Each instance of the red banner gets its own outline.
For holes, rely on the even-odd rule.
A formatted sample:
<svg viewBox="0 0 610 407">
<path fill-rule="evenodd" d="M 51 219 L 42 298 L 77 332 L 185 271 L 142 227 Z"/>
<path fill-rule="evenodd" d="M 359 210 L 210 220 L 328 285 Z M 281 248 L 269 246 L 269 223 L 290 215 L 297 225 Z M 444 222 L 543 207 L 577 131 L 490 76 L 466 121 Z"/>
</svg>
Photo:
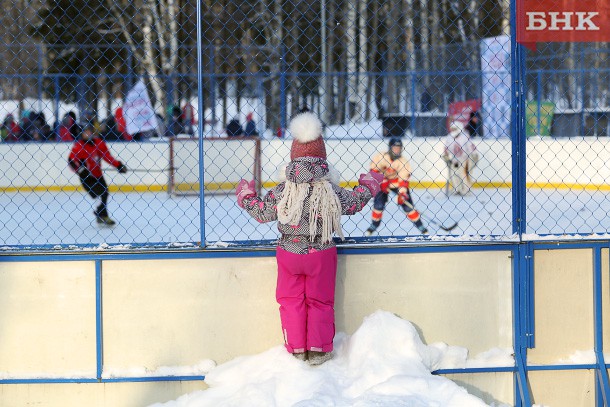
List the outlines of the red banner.
<svg viewBox="0 0 610 407">
<path fill-rule="evenodd" d="M 535 42 L 610 42 L 610 0 L 517 0 L 517 42 L 522 44 L 529 48 L 535 49 Z"/>
</svg>

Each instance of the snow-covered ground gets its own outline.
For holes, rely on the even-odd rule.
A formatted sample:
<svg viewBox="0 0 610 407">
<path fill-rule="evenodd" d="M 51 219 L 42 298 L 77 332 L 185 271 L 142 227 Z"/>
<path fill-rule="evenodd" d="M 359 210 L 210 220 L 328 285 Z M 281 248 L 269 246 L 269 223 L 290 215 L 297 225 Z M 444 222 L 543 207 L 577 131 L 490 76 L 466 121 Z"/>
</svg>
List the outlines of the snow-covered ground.
<svg viewBox="0 0 610 407">
<path fill-rule="evenodd" d="M 58 245 L 62 247 L 77 244 L 165 244 L 196 243 L 201 241 L 200 224 L 200 203 L 198 197 L 172 197 L 165 193 L 111 193 L 108 210 L 118 224 L 112 228 L 98 226 L 93 218 L 94 202 L 81 191 L 71 192 L 0 193 L 0 246 Z M 451 233 L 452 239 L 470 240 L 491 236 L 512 236 L 511 189 L 476 189 L 466 197 L 452 196 L 446 197 L 440 189 L 413 189 L 414 201 L 431 233 L 431 238 L 447 237 L 448 233 L 438 227 L 459 223 Z M 527 234 L 604 233 L 610 229 L 610 204 L 605 193 L 593 191 L 547 190 L 532 190 L 528 192 Z M 276 239 L 278 234 L 275 223 L 259 224 L 237 206 L 233 194 L 205 197 L 205 239 L 208 243 Z M 420 236 L 419 232 L 406 218 L 394 201 L 388 204 L 378 236 L 386 238 L 400 236 Z M 363 211 L 353 216 L 343 216 L 343 227 L 346 237 L 362 237 L 370 222 L 372 201 Z"/>
<path fill-rule="evenodd" d="M 184 395 L 176 400 L 151 406 L 158 407 L 197 407 L 244 406 L 255 407 L 282 406 L 387 407 L 475 407 L 488 405 L 449 379 L 430 374 L 439 367 L 490 366 L 510 366 L 514 364 L 510 349 L 498 349 L 467 361 L 467 350 L 440 343 L 424 345 L 416 329 L 411 323 L 389 312 L 377 311 L 365 319 L 359 329 L 351 337 L 341 332 L 336 335 L 333 359 L 319 366 L 313 367 L 304 362 L 295 360 L 281 345 L 257 355 L 242 356 L 214 368 L 206 375 L 206 382 L 211 388 Z M 497 406 L 502 404 L 493 402 Z"/>
</svg>

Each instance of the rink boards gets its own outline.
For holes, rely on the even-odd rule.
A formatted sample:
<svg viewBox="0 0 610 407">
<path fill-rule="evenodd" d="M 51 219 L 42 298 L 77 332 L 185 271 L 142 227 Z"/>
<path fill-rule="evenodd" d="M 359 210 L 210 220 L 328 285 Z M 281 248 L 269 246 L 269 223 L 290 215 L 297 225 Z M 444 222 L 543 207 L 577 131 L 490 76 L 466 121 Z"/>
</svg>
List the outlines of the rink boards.
<svg viewBox="0 0 610 407">
<path fill-rule="evenodd" d="M 526 142 L 528 187 L 610 190 L 610 165 L 610 141 L 596 138 L 576 139 L 531 139 Z M 177 178 L 177 189 L 195 190 L 199 189 L 199 153 L 197 139 L 185 140 L 171 159 L 168 140 L 160 139 L 156 141 L 123 143 L 108 143 L 112 154 L 134 171 L 121 175 L 111 169 L 105 172 L 113 190 L 126 192 L 167 191 L 171 166 Z M 71 143 L 0 143 L 0 192 L 27 191 L 71 191 L 80 187 L 78 177 L 66 166 Z M 246 141 L 236 145 L 236 141 L 209 139 L 204 142 L 204 180 L 207 189 L 232 191 L 240 178 L 253 178 L 254 143 Z M 344 184 L 356 181 L 358 174 L 368 170 L 371 158 L 377 151 L 387 150 L 387 139 L 331 139 L 326 141 L 329 161 L 338 171 Z M 412 188 L 444 187 L 448 170 L 441 157 L 443 147 L 439 138 L 405 140 L 405 155 L 413 166 Z M 488 140 L 476 140 L 481 159 L 474 173 L 475 187 L 511 187 L 512 144 L 506 139 Z M 279 179 L 278 173 L 288 159 L 291 140 L 261 140 L 260 162 L 263 185 L 268 187 L 276 184 Z"/>
<path fill-rule="evenodd" d="M 167 252 L 85 252 L 0 255 L 0 299 L 3 325 L 0 352 L 0 405 L 89 406 L 135 407 L 171 400 L 205 386 L 200 366 L 210 359 L 220 364 L 236 357 L 260 353 L 282 343 L 275 293 L 276 267 L 273 250 L 239 251 L 210 250 Z M 532 403 L 554 406 L 591 406 L 596 402 L 596 359 L 593 351 L 610 347 L 608 241 L 549 242 L 530 243 L 464 243 L 423 246 L 384 245 L 340 248 L 336 301 L 336 331 L 352 334 L 365 317 L 378 310 L 390 311 L 415 324 L 425 344 L 440 342 L 468 349 L 470 359 L 494 349 L 514 348 L 517 365 L 450 370 L 440 372 L 489 403 L 514 405 L 519 388 L 519 370 L 528 372 Z M 535 347 L 525 352 L 525 344 Z"/>
</svg>

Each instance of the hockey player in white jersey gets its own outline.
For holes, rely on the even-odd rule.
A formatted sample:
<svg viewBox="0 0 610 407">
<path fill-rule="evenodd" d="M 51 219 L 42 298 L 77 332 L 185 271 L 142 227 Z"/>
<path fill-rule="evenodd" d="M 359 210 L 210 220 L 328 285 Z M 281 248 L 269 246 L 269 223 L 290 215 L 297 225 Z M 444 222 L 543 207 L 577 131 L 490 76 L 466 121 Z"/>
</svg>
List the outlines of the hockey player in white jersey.
<svg viewBox="0 0 610 407">
<path fill-rule="evenodd" d="M 471 172 L 478 162 L 479 156 L 476 147 L 467 134 L 464 124 L 458 121 L 453 121 L 450 126 L 449 133 L 444 137 L 443 142 L 444 148 L 442 158 L 446 162 L 449 169 L 449 177 L 448 181 L 453 193 L 462 196 L 468 194 L 472 186 L 473 181 L 471 176 Z"/>
</svg>

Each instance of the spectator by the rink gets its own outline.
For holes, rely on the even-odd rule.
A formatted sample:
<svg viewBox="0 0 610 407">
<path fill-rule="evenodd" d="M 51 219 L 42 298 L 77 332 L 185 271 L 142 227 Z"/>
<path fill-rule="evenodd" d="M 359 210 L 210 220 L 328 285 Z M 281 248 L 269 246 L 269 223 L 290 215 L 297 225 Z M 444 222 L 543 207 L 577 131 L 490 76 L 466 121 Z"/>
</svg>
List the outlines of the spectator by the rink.
<svg viewBox="0 0 610 407">
<path fill-rule="evenodd" d="M 55 137 L 50 126 L 46 123 L 46 118 L 43 112 L 32 112 L 30 115 L 31 126 L 30 129 L 31 140 L 41 142 L 50 141 L 54 141 Z"/>
<path fill-rule="evenodd" d="M 254 137 L 259 136 L 259 134 L 257 130 L 256 123 L 253 118 L 253 113 L 251 112 L 247 114 L 246 120 L 246 124 L 244 132 L 244 135 L 248 137 Z"/>
<path fill-rule="evenodd" d="M 2 141 L 7 142 L 14 142 L 18 141 L 21 133 L 21 129 L 19 125 L 15 120 L 13 114 L 7 114 L 0 128 L 0 134 Z"/>
<path fill-rule="evenodd" d="M 165 134 L 166 137 L 175 137 L 185 132 L 185 128 L 183 120 L 182 112 L 179 106 L 173 106 L 171 112 L 171 116 L 168 122 Z"/>
<path fill-rule="evenodd" d="M 290 132 L 293 137 L 290 153 L 290 161 L 285 170 L 286 179 L 263 196 L 258 196 L 254 180 L 241 180 L 236 189 L 237 204 L 260 223 L 278 221 L 278 228 L 281 233 L 276 250 L 278 269 L 276 298 L 280 306 L 280 317 L 286 350 L 299 360 L 306 361 L 311 365 L 319 365 L 331 359 L 335 332 L 335 288 L 337 269 L 337 250 L 333 237 L 334 233 L 342 239 L 341 216 L 355 214 L 363 209 L 371 198 L 379 192 L 383 175 L 372 172 L 360 175 L 359 184 L 352 190 L 341 188 L 331 174 L 322 133 L 322 123 L 313 113 L 302 113 L 290 121 Z"/>
<path fill-rule="evenodd" d="M 33 125 L 30 116 L 31 112 L 28 110 L 23 110 L 19 126 L 21 129 L 21 133 L 18 141 L 32 141 L 32 131 Z"/>
<path fill-rule="evenodd" d="M 195 110 L 192 105 L 187 103 L 183 108 L 181 117 L 184 128 L 184 133 L 190 135 L 194 135 L 194 127 L 196 123 L 195 118 Z"/>
<path fill-rule="evenodd" d="M 244 131 L 237 117 L 235 117 L 227 124 L 226 129 L 227 136 L 232 137 L 239 137 L 244 135 Z"/>
<path fill-rule="evenodd" d="M 76 119 L 76 115 L 73 111 L 69 111 L 69 112 L 65 114 L 58 128 L 57 133 L 57 137 L 58 141 L 65 142 L 71 142 L 77 139 L 80 135 L 81 127 L 77 124 Z"/>
</svg>

